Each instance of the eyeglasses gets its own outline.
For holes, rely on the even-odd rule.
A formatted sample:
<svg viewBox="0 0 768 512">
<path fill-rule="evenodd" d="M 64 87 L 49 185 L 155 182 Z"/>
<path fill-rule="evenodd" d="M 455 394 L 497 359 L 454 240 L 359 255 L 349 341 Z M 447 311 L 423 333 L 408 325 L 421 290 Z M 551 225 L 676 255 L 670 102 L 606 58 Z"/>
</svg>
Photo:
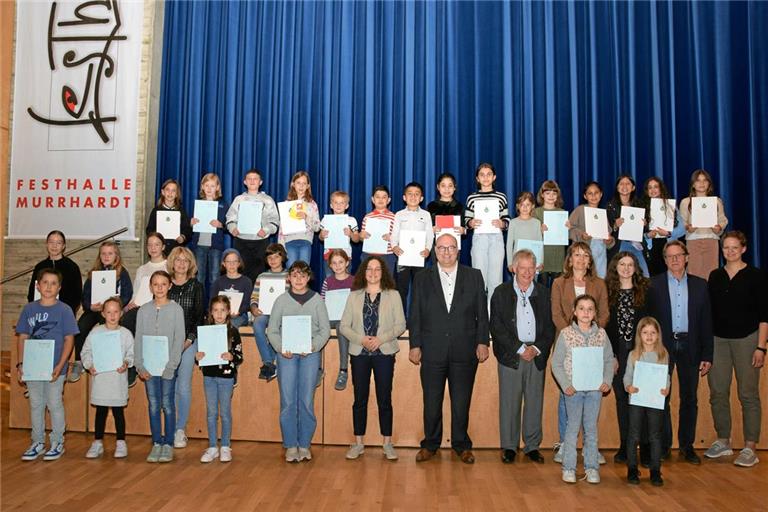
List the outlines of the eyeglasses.
<svg viewBox="0 0 768 512">
<path fill-rule="evenodd" d="M 185 258 L 176 258 L 175 262 L 186 264 L 190 264 L 191 263 L 189 259 Z"/>
<path fill-rule="evenodd" d="M 436 252 L 443 253 L 452 253 L 458 251 L 458 247 L 456 246 L 436 246 L 435 248 Z"/>
</svg>

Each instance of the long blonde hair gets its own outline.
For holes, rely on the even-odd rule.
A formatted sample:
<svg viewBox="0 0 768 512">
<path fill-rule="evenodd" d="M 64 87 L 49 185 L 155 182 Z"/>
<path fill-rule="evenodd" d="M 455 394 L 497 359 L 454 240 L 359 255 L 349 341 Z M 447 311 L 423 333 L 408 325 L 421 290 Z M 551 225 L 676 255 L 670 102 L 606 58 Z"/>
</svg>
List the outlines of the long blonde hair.
<svg viewBox="0 0 768 512">
<path fill-rule="evenodd" d="M 664 364 L 668 363 L 668 353 L 662 342 L 661 328 L 658 322 L 654 317 L 646 316 L 639 320 L 636 330 L 634 350 L 633 349 L 629 356 L 629 360 L 633 363 L 639 360 L 643 353 L 644 352 L 641 334 L 642 330 L 649 325 L 654 327 L 657 333 L 657 341 L 655 349 L 658 363 Z"/>
<path fill-rule="evenodd" d="M 101 260 L 101 249 L 105 247 L 111 247 L 115 250 L 116 256 L 113 266 L 113 271 L 115 269 L 118 283 L 123 269 L 119 246 L 115 241 L 105 241 L 100 245 L 97 257 L 91 269 L 88 274 L 88 278 L 90 279 L 93 271 L 99 271 L 106 270 Z"/>
</svg>

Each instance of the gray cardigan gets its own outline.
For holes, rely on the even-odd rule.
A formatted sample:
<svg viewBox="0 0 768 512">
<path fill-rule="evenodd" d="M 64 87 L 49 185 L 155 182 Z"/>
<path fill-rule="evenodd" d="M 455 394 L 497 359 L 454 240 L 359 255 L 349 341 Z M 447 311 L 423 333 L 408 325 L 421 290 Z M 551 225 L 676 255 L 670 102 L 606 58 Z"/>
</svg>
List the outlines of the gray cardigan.
<svg viewBox="0 0 768 512">
<path fill-rule="evenodd" d="M 169 343 L 169 360 L 162 374 L 162 379 L 172 379 L 176 370 L 180 363 L 186 334 L 184 323 L 184 314 L 182 308 L 176 302 L 172 301 L 158 308 L 153 300 L 140 307 L 137 313 L 134 348 L 134 362 L 137 372 L 145 372 L 146 370 L 143 366 L 143 355 L 142 344 L 144 335 L 157 336 L 167 336 Z"/>
<path fill-rule="evenodd" d="M 267 335 L 270 343 L 277 352 L 282 353 L 282 316 L 303 315 L 312 316 L 312 352 L 320 352 L 330 337 L 330 325 L 325 302 L 318 293 L 314 292 L 312 297 L 304 304 L 300 304 L 291 296 L 289 291 L 278 297 L 274 302 L 267 329 Z"/>
<path fill-rule="evenodd" d="M 376 335 L 381 343 L 379 348 L 382 354 L 394 354 L 399 351 L 398 337 L 406 330 L 406 324 L 400 295 L 397 290 L 382 290 L 379 308 L 379 323 Z M 349 350 L 351 355 L 359 355 L 363 350 L 362 340 L 365 336 L 363 324 L 363 307 L 366 293 L 364 289 L 354 291 L 349 295 L 339 326 L 339 331 L 350 341 Z"/>
</svg>

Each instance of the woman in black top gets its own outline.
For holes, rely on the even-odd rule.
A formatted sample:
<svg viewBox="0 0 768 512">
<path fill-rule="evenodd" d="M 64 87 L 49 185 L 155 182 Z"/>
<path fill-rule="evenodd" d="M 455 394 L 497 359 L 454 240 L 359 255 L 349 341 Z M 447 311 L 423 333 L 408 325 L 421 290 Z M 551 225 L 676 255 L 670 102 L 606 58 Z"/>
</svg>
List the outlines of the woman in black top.
<svg viewBox="0 0 768 512">
<path fill-rule="evenodd" d="M 35 300 L 35 284 L 38 272 L 46 268 L 52 268 L 62 273 L 61 289 L 59 293 L 59 300 L 69 305 L 76 317 L 82 296 L 82 276 L 79 266 L 72 260 L 64 255 L 66 248 L 66 241 L 65 236 L 60 230 L 53 230 L 46 236 L 46 249 L 49 256 L 38 263 L 35 267 L 29 284 L 27 300 L 31 302 Z"/>
<path fill-rule="evenodd" d="M 621 446 L 614 457 L 615 462 L 622 463 L 627 461 L 626 443 L 629 425 L 629 396 L 624 387 L 623 380 L 629 354 L 634 347 L 638 321 L 646 315 L 646 298 L 649 282 L 642 274 L 637 258 L 631 252 L 621 251 L 610 260 L 606 276 L 606 282 L 610 315 L 606 328 L 619 369 L 614 375 L 613 388 L 615 396 Z"/>
<path fill-rule="evenodd" d="M 712 312 L 713 330 L 715 335 L 713 365 L 707 376 L 710 390 L 710 404 L 716 432 L 718 437 L 705 454 L 709 459 L 733 454 L 730 444 L 731 426 L 730 403 L 730 387 L 732 375 L 735 372 L 743 419 L 744 448 L 733 463 L 748 468 L 758 462 L 755 452 L 761 429 L 761 407 L 759 393 L 759 380 L 760 368 L 764 365 L 768 335 L 768 302 L 765 298 L 766 276 L 762 271 L 744 262 L 742 258 L 746 248 L 747 241 L 745 235 L 737 230 L 726 233 L 722 241 L 722 250 L 726 265 L 711 272 L 708 283 Z"/>
</svg>

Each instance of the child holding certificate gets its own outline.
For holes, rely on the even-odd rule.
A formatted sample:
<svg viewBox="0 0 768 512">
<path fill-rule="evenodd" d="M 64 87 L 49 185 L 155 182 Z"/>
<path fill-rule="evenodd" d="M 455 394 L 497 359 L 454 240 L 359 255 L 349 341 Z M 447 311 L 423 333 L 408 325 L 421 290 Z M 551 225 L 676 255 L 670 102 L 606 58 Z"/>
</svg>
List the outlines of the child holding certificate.
<svg viewBox="0 0 768 512">
<path fill-rule="evenodd" d="M 561 330 L 556 343 L 552 361 L 552 369 L 554 376 L 564 393 L 567 412 L 567 423 L 563 448 L 562 481 L 569 483 L 576 483 L 576 464 L 577 460 L 576 445 L 580 431 L 583 430 L 583 451 L 587 482 L 595 484 L 600 483 L 598 455 L 598 438 L 597 425 L 603 392 L 609 392 L 614 372 L 614 357 L 610 342 L 604 330 L 596 324 L 597 302 L 592 296 L 584 294 L 575 299 L 571 325 Z M 602 348 L 601 355 L 602 381 L 597 389 L 578 390 L 574 387 L 575 373 L 586 369 L 575 367 L 573 349 L 595 347 Z"/>
<path fill-rule="evenodd" d="M 351 259 L 352 251 L 351 242 L 359 242 L 360 238 L 358 226 L 357 222 L 355 218 L 346 214 L 349 207 L 350 197 L 348 193 L 344 191 L 338 190 L 331 193 L 330 198 L 331 211 L 333 216 L 346 216 L 346 221 L 347 225 L 343 228 L 343 233 L 346 238 L 341 247 L 333 247 L 343 249 Z M 331 234 L 327 227 L 328 221 L 325 215 L 321 221 L 321 230 L 319 234 L 320 241 L 325 241 Z M 332 249 L 326 248 L 324 251 L 323 257 L 326 262 L 326 274 L 330 274 L 330 268 L 328 265 L 329 256 Z"/>
<path fill-rule="evenodd" d="M 292 176 L 286 201 L 301 201 L 295 212 L 296 218 L 303 219 L 306 228 L 303 232 L 288 234 L 283 233 L 282 224 L 278 234 L 278 242 L 285 246 L 288 257 L 288 267 L 294 262 L 299 260 L 311 263 L 312 242 L 314 238 L 314 234 L 320 230 L 319 209 L 312 196 L 310 176 L 306 171 L 298 171 Z"/>
<path fill-rule="evenodd" d="M 71 308 L 56 298 L 60 291 L 62 278 L 60 272 L 51 268 L 39 271 L 36 276 L 37 288 L 41 295 L 40 299 L 25 305 L 16 324 L 16 332 L 18 336 L 18 362 L 16 366 L 19 382 L 26 381 L 29 394 L 30 418 L 32 443 L 22 456 L 23 461 L 32 461 L 42 454 L 44 460 L 57 460 L 64 452 L 65 412 L 63 401 L 63 389 L 67 368 L 67 364 L 74 342 L 74 336 L 79 331 Z M 44 381 L 24 380 L 24 368 L 25 342 L 33 340 L 53 340 L 54 344 L 52 360 L 44 362 L 49 370 Z M 47 407 L 51 420 L 50 449 L 45 451 L 45 411 Z M 27 361 L 30 375 L 36 363 L 41 361 Z"/>
<path fill-rule="evenodd" d="M 99 254 L 90 271 L 83 287 L 83 295 L 82 299 L 83 313 L 78 320 L 79 333 L 75 338 L 75 362 L 71 366 L 67 381 L 73 383 L 78 381 L 83 371 L 83 366 L 81 360 L 81 351 L 87 336 L 92 328 L 103 321 L 101 313 L 103 306 L 102 299 L 93 304 L 93 289 L 101 287 L 101 283 L 93 281 L 94 272 L 111 270 L 115 272 L 116 290 L 108 289 L 108 297 L 119 296 L 122 304 L 127 304 L 132 296 L 133 288 L 129 273 L 122 263 L 119 247 L 114 241 L 106 241 L 99 246 Z"/>
<path fill-rule="evenodd" d="M 374 209 L 363 217 L 359 238 L 363 241 L 363 252 L 361 256 L 361 260 L 372 254 L 379 255 L 385 260 L 393 278 L 395 276 L 396 258 L 392 250 L 390 239 L 394 223 L 394 213 L 388 207 L 391 201 L 390 193 L 388 187 L 381 185 L 374 187 L 371 199 Z M 385 224 L 386 228 L 383 233 L 378 231 L 373 233 L 366 230 L 369 224 L 369 220 L 372 224 Z M 371 246 L 381 246 L 375 249 L 366 249 L 366 239 L 371 239 Z M 379 239 L 371 238 L 375 235 Z"/>
<path fill-rule="evenodd" d="M 583 193 L 583 197 L 586 203 L 580 205 L 575 208 L 569 217 L 570 228 L 569 233 L 570 239 L 576 242 L 583 241 L 589 244 L 592 252 L 592 257 L 596 273 L 599 278 L 604 279 L 607 272 L 607 256 L 608 250 L 614 246 L 615 242 L 613 236 L 609 235 L 608 239 L 598 239 L 594 238 L 587 233 L 585 214 L 585 207 L 596 208 L 600 208 L 600 204 L 603 194 L 602 188 L 596 181 L 590 181 L 584 188 Z M 610 227 L 606 226 L 607 231 L 610 233 Z"/>
<path fill-rule="evenodd" d="M 470 194 L 466 200 L 465 222 L 466 228 L 475 230 L 472 239 L 471 256 L 472 266 L 481 271 L 487 292 L 489 302 L 495 288 L 502 283 L 503 279 L 505 250 L 502 230 L 507 229 L 509 221 L 508 203 L 506 195 L 494 188 L 496 177 L 495 168 L 489 163 L 481 163 L 476 169 L 475 175 L 478 191 Z M 497 203 L 498 217 L 492 220 L 484 219 L 483 212 L 476 208 L 476 203 L 490 200 Z M 488 222 L 497 232 L 479 232 L 479 228 L 489 229 Z"/>
<path fill-rule="evenodd" d="M 622 206 L 631 207 L 644 208 L 643 202 L 640 198 L 636 197 L 636 185 L 633 177 L 627 174 L 622 174 L 616 180 L 613 196 L 606 206 L 608 221 L 612 229 L 611 234 L 617 240 L 619 236 L 619 230 L 626 220 L 621 216 Z M 644 255 L 642 243 L 625 240 L 621 240 L 619 244 L 613 246 L 610 256 L 611 258 L 617 251 L 625 251 L 634 254 L 640 266 L 642 272 L 645 277 L 650 277 L 648 266 Z"/>
<path fill-rule="evenodd" d="M 145 383 L 152 440 L 153 446 L 146 460 L 152 463 L 173 461 L 173 447 L 176 422 L 175 390 L 176 386 L 176 371 L 179 365 L 186 336 L 183 310 L 177 303 L 169 299 L 168 295 L 171 285 L 171 277 L 167 272 L 160 270 L 151 275 L 150 284 L 153 294 L 153 300 L 140 307 L 138 312 L 134 348 L 134 362 L 139 375 Z M 161 345 L 162 350 L 149 350 L 149 345 L 145 355 L 145 343 L 154 345 Z M 164 433 L 161 412 L 164 416 Z"/>
<path fill-rule="evenodd" d="M 247 191 L 239 195 L 234 199 L 226 215 L 226 225 L 228 230 L 234 237 L 233 247 L 239 251 L 243 258 L 244 274 L 253 280 L 265 269 L 265 251 L 269 242 L 269 237 L 278 231 L 279 225 L 279 214 L 273 198 L 260 190 L 262 183 L 262 172 L 256 169 L 250 169 L 245 173 L 244 182 Z"/>
<path fill-rule="evenodd" d="M 179 183 L 173 179 L 166 179 L 161 186 L 161 193 L 156 205 L 152 210 L 149 215 L 145 231 L 147 235 L 153 232 L 161 232 L 164 230 L 158 228 L 158 212 L 179 212 L 178 236 L 174 238 L 168 237 L 166 232 L 166 240 L 165 253 L 169 254 L 172 249 L 177 246 L 186 244 L 192 238 L 192 230 L 190 219 L 182 205 L 181 200 L 182 195 Z"/>
<path fill-rule="evenodd" d="M 199 199 L 211 203 L 201 203 L 215 205 L 216 209 L 216 217 L 210 220 L 205 219 L 209 225 L 205 231 L 201 230 L 196 231 L 194 226 L 200 223 L 201 219 L 193 216 L 190 222 L 193 230 L 190 246 L 194 253 L 198 267 L 197 278 L 207 292 L 204 298 L 206 301 L 211 288 L 219 273 L 220 263 L 224 249 L 226 216 L 228 206 L 222 195 L 220 179 L 215 173 L 206 173 L 201 180 Z"/>
<path fill-rule="evenodd" d="M 201 463 L 208 463 L 218 458 L 223 462 L 230 462 L 232 458 L 232 452 L 230 443 L 232 418 L 231 413 L 231 402 L 235 378 L 238 366 L 242 363 L 243 359 L 241 340 L 238 330 L 230 322 L 230 302 L 227 296 L 214 296 L 211 300 L 208 322 L 209 325 L 227 325 L 227 351 L 220 354 L 220 358 L 227 363 L 210 366 L 201 366 L 203 377 L 207 411 L 207 422 L 209 446 L 205 451 L 200 459 Z M 217 423 L 221 417 L 221 449 L 218 448 Z M 204 352 L 198 351 L 195 358 L 199 363 L 205 356 Z"/>
<path fill-rule="evenodd" d="M 537 206 L 534 211 L 534 217 L 540 221 L 542 233 L 549 229 L 544 220 L 544 213 L 547 211 L 565 211 L 563 208 L 564 202 L 560 188 L 556 181 L 552 180 L 547 180 L 542 183 L 537 194 Z M 544 266 L 542 271 L 539 275 L 540 280 L 545 286 L 550 287 L 555 278 L 558 277 L 563 270 L 563 264 L 565 257 L 565 251 L 566 247 L 563 245 L 544 245 Z M 566 222 L 565 228 L 570 228 L 570 223 Z"/>
<path fill-rule="evenodd" d="M 648 434 L 650 442 L 650 457 L 651 483 L 655 486 L 664 485 L 660 470 L 662 450 L 663 409 L 658 409 L 636 405 L 629 405 L 629 434 L 627 448 L 628 484 L 639 484 L 639 475 L 637 460 L 637 448 L 644 425 L 647 425 Z M 629 355 L 623 381 L 626 391 L 630 394 L 638 394 L 639 388 L 633 386 L 633 380 L 635 364 L 639 361 L 655 364 L 668 365 L 668 354 L 661 340 L 661 332 L 659 323 L 652 317 L 643 317 L 638 324 L 634 350 Z M 670 379 L 667 373 L 666 386 L 657 390 L 660 395 L 666 397 L 670 390 Z"/>
<path fill-rule="evenodd" d="M 423 200 L 423 186 L 416 182 L 411 182 L 404 187 L 403 197 L 406 207 L 395 214 L 391 239 L 393 253 L 398 257 L 397 276 L 397 285 L 403 306 L 407 310 L 407 301 L 411 282 L 420 271 L 424 269 L 424 260 L 429 256 L 433 243 L 432 221 L 429 213 L 419 206 Z M 405 259 L 412 257 L 414 251 L 418 251 L 421 260 L 412 262 Z M 422 243 L 413 244 L 412 240 L 423 240 Z M 422 233 L 423 238 L 419 239 L 414 235 Z M 421 266 L 416 265 L 421 261 Z M 407 253 L 407 249 L 412 249 Z"/>
<path fill-rule="evenodd" d="M 531 192 L 524 191 L 520 193 L 516 199 L 516 209 L 518 216 L 511 220 L 509 224 L 506 251 L 507 261 L 510 272 L 512 272 L 512 264 L 514 253 L 518 250 L 516 246 L 520 240 L 535 241 L 542 241 L 541 222 L 532 215 L 535 207 L 535 199 Z M 537 270 L 540 271 L 543 267 L 542 259 L 543 255 L 537 255 Z"/>
<path fill-rule="evenodd" d="M 257 277 L 250 298 L 250 310 L 254 317 L 253 325 L 254 336 L 262 362 L 258 378 L 269 382 L 277 376 L 276 363 L 276 353 L 268 341 L 266 331 L 275 294 L 269 294 L 269 308 L 260 301 L 262 297 L 262 288 L 266 286 L 264 295 L 266 300 L 267 293 L 273 289 L 272 284 L 277 281 L 283 281 L 283 290 L 286 286 L 288 281 L 288 273 L 285 267 L 287 256 L 285 249 L 281 244 L 273 243 L 266 248 L 266 259 L 268 266 L 268 270 Z"/>
<path fill-rule="evenodd" d="M 106 323 L 94 328 L 86 339 L 82 354 L 83 366 L 92 375 L 90 401 L 96 408 L 94 431 L 94 441 L 84 457 L 92 459 L 100 457 L 104 453 L 103 440 L 107 417 L 110 407 L 114 420 L 117 439 L 114 458 L 126 458 L 128 453 L 125 438 L 125 424 L 124 409 L 128 402 L 128 367 L 133 366 L 134 350 L 134 337 L 127 328 L 120 326 L 122 307 L 119 299 L 114 297 L 106 300 L 101 311 Z M 107 347 L 109 343 L 119 343 L 120 365 L 113 368 L 100 368 L 99 351 L 103 354 L 108 351 Z"/>
<path fill-rule="evenodd" d="M 267 331 L 270 343 L 278 354 L 278 382 L 280 393 L 280 424 L 286 462 L 298 462 L 311 459 L 310 444 L 317 425 L 314 409 L 314 396 L 322 350 L 330 335 L 330 327 L 325 303 L 318 294 L 307 286 L 313 274 L 307 262 L 297 261 L 289 269 L 290 290 L 275 300 Z"/>
<path fill-rule="evenodd" d="M 225 272 L 215 280 L 211 288 L 211 297 L 230 294 L 230 305 L 239 309 L 231 312 L 230 322 L 234 327 L 238 328 L 248 323 L 249 299 L 253 289 L 253 284 L 250 278 L 240 273 L 243 269 L 242 259 L 240 253 L 235 249 L 231 248 L 224 251 L 221 266 L 221 271 Z M 241 301 L 236 305 L 233 301 L 232 296 L 239 296 Z"/>
<path fill-rule="evenodd" d="M 685 231 L 679 210 L 675 208 L 675 201 L 670 196 L 666 186 L 661 178 L 654 176 L 645 180 L 643 202 L 647 212 L 646 221 L 649 226 L 649 230 L 645 235 L 645 250 L 649 271 L 651 277 L 667 271 L 663 255 L 663 249 L 668 241 L 680 238 Z M 665 216 L 672 229 L 666 229 L 661 226 L 653 226 L 653 200 L 660 202 Z"/>
<path fill-rule="evenodd" d="M 724 212 L 724 206 L 721 198 L 716 198 L 716 223 L 709 227 L 695 227 L 693 216 L 693 208 L 694 198 L 704 198 L 714 196 L 715 189 L 710 174 L 702 168 L 693 172 L 690 182 L 690 196 L 681 200 L 679 209 L 686 229 L 686 244 L 688 248 L 689 256 L 687 270 L 689 274 L 708 280 L 710 273 L 719 266 L 719 239 L 728 224 L 728 220 Z"/>
<path fill-rule="evenodd" d="M 325 278 L 321 290 L 321 296 L 326 301 L 326 293 L 330 291 L 343 290 L 351 290 L 354 282 L 354 276 L 348 273 L 350 262 L 350 258 L 344 250 L 340 249 L 332 249 L 329 256 L 328 261 L 333 274 Z M 349 340 L 343 336 L 339 330 L 339 325 L 340 319 L 330 321 L 330 327 L 336 329 L 339 348 L 339 372 L 335 384 L 335 389 L 341 391 L 345 389 L 347 384 L 348 378 Z"/>
<path fill-rule="evenodd" d="M 70 306 L 75 316 L 79 310 L 82 297 L 82 278 L 79 266 L 71 259 L 64 255 L 66 248 L 66 239 L 64 233 L 58 230 L 53 230 L 46 236 L 46 247 L 47 257 L 36 264 L 31 277 L 28 289 L 27 302 L 32 302 L 39 299 L 35 285 L 38 272 L 46 268 L 52 268 L 61 272 L 63 279 L 59 299 L 64 303 Z"/>
</svg>

